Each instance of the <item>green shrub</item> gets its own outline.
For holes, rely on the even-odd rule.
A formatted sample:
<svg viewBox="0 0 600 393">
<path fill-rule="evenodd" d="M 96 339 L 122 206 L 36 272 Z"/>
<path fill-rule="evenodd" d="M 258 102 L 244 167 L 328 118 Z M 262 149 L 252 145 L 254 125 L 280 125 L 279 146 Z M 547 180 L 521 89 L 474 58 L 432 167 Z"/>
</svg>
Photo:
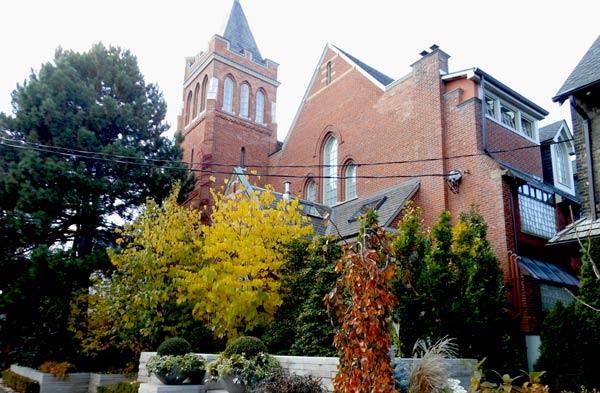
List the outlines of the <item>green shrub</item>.
<svg viewBox="0 0 600 393">
<path fill-rule="evenodd" d="M 268 353 L 268 350 L 266 346 L 259 338 L 251 336 L 242 336 L 237 339 L 227 346 L 223 354 L 226 358 L 234 354 L 244 354 L 248 359 L 255 356 L 262 352 L 264 353 Z"/>
<path fill-rule="evenodd" d="M 119 382 L 118 384 L 110 386 L 99 386 L 97 389 L 97 393 L 137 393 L 139 389 L 140 382 L 135 381 L 131 382 Z"/>
<path fill-rule="evenodd" d="M 326 393 L 327 391 L 322 384 L 320 380 L 309 375 L 300 376 L 300 375 L 285 373 L 280 373 L 259 382 L 254 386 L 248 389 L 248 393 Z"/>
<path fill-rule="evenodd" d="M 184 355 L 192 351 L 191 346 L 189 342 L 183 338 L 178 337 L 175 337 L 164 340 L 160 345 L 157 350 L 157 355 L 161 356 L 168 355 Z"/>
<path fill-rule="evenodd" d="M 21 393 L 40 393 L 40 384 L 36 381 L 20 375 L 9 369 L 2 371 L 2 377 L 4 384 L 17 391 Z"/>
</svg>

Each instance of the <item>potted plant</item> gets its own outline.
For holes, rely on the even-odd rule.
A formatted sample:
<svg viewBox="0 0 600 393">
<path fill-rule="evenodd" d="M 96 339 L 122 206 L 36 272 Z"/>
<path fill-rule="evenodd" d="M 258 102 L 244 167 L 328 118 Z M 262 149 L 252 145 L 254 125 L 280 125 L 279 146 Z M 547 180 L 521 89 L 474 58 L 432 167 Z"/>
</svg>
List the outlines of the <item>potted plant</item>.
<svg viewBox="0 0 600 393">
<path fill-rule="evenodd" d="M 190 376 L 194 383 L 202 383 L 205 370 L 205 360 L 199 355 L 191 353 L 191 345 L 184 339 L 175 337 L 164 341 L 157 350 L 157 354 L 150 357 L 147 362 L 146 367 L 149 376 L 153 374 L 163 383 L 170 385 L 183 383 Z"/>
<path fill-rule="evenodd" d="M 154 355 L 149 358 L 146 367 L 149 376 L 153 374 L 164 384 L 171 385 L 180 384 L 184 382 L 189 376 L 192 383 L 201 384 L 205 373 L 205 362 L 202 356 L 192 353 L 188 353 L 184 355 Z"/>
<path fill-rule="evenodd" d="M 192 353 L 188 353 L 183 356 L 180 367 L 183 373 L 188 375 L 191 384 L 203 384 L 206 371 L 206 365 L 205 360 L 202 356 Z"/>
<path fill-rule="evenodd" d="M 245 392 L 247 387 L 252 387 L 264 379 L 282 372 L 282 369 L 277 359 L 267 353 L 265 345 L 259 340 L 253 337 L 242 337 L 233 343 L 213 361 L 208 364 L 207 371 L 210 380 L 214 382 L 220 379 L 224 382 L 226 388 L 229 393 L 241 393 Z"/>
</svg>

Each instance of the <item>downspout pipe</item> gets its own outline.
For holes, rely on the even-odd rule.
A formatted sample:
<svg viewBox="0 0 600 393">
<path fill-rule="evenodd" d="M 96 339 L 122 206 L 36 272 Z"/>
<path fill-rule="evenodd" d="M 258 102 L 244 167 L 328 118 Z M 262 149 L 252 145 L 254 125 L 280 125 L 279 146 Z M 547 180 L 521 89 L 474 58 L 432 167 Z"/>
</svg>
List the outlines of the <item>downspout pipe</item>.
<svg viewBox="0 0 600 393">
<path fill-rule="evenodd" d="M 485 107 L 485 73 L 481 73 L 480 78 L 481 88 L 483 100 L 483 104 L 481 110 L 482 134 L 482 140 L 483 150 L 485 154 L 501 165 L 511 169 L 514 169 L 511 165 L 504 162 L 496 157 L 489 151 L 488 146 L 488 140 L 487 123 Z M 515 254 L 519 255 L 518 244 L 518 240 L 516 219 L 514 201 L 514 196 L 511 200 L 511 215 L 513 230 L 513 238 L 515 250 Z"/>
<path fill-rule="evenodd" d="M 582 107 L 578 105 L 572 94 L 569 99 L 571 107 L 584 119 L 583 126 L 584 139 L 586 154 L 587 177 L 591 219 L 595 221 L 598 217 L 596 206 L 595 180 L 591 144 L 591 120 Z"/>
</svg>

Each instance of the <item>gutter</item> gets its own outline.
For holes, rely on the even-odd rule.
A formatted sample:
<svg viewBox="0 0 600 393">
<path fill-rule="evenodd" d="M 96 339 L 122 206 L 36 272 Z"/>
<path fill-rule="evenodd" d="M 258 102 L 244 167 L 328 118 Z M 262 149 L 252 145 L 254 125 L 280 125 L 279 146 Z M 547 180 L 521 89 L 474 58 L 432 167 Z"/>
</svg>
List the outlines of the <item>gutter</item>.
<svg viewBox="0 0 600 393">
<path fill-rule="evenodd" d="M 491 158 L 496 162 L 501 165 L 512 170 L 517 170 L 513 166 L 501 160 L 496 157 L 489 151 L 488 146 L 488 142 L 487 123 L 485 107 L 485 83 L 486 75 L 483 71 L 480 74 L 480 80 L 483 98 L 481 110 L 482 130 L 482 138 L 483 150 L 485 154 Z M 515 250 L 515 254 L 519 255 L 518 244 L 517 228 L 516 219 L 514 201 L 514 194 L 511 189 L 512 198 L 511 199 L 511 215 L 513 227 L 513 238 Z"/>
</svg>

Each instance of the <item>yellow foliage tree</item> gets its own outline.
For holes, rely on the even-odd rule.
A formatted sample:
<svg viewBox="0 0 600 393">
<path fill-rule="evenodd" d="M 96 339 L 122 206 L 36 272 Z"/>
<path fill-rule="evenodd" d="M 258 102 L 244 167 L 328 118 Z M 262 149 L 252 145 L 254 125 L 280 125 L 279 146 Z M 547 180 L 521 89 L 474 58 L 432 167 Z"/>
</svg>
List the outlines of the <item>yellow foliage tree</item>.
<svg viewBox="0 0 600 393">
<path fill-rule="evenodd" d="M 203 251 L 204 263 L 200 271 L 183 271 L 181 285 L 186 292 L 178 298 L 180 302 L 195 301 L 193 312 L 195 318 L 203 320 L 213 331 L 217 338 L 235 339 L 241 334 L 269 324 L 282 300 L 280 293 L 281 278 L 280 271 L 285 261 L 286 246 L 294 239 L 310 235 L 313 229 L 307 222 L 307 218 L 301 215 L 297 200 L 276 200 L 271 188 L 261 192 L 253 191 L 248 194 L 244 192 L 226 196 L 221 193 L 214 193 L 215 207 L 211 216 L 211 225 L 203 228 L 204 244 Z"/>
<path fill-rule="evenodd" d="M 88 330 L 78 334 L 86 350 L 92 353 L 116 347 L 136 353 L 142 350 L 154 349 L 166 337 L 179 334 L 190 322 L 191 305 L 177 302 L 178 289 L 176 280 L 181 270 L 193 271 L 200 268 L 202 257 L 202 228 L 200 211 L 183 208 L 177 203 L 178 185 L 161 206 L 152 200 L 148 200 L 136 220 L 119 231 L 120 237 L 117 241 L 121 248 L 117 250 L 109 249 L 108 254 L 115 269 L 110 276 L 97 273 L 88 300 Z"/>
</svg>

